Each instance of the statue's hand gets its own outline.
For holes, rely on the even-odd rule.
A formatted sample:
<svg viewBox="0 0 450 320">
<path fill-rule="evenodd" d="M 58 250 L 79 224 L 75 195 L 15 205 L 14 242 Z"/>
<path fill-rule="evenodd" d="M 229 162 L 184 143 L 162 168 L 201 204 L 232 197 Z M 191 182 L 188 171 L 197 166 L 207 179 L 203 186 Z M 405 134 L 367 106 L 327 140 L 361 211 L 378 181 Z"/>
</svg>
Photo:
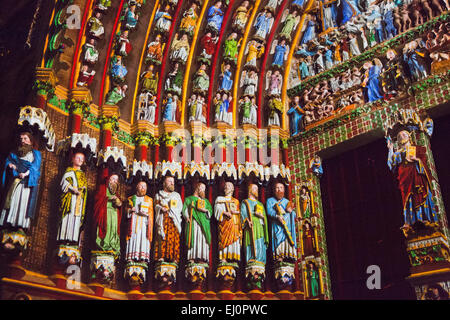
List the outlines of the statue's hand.
<svg viewBox="0 0 450 320">
<path fill-rule="evenodd" d="M 139 211 L 139 213 L 138 211 L 139 215 L 144 216 L 148 216 L 148 213 L 147 213 L 143 211 Z"/>
<path fill-rule="evenodd" d="M 278 221 L 282 224 L 284 223 L 284 220 L 282 216 L 280 215 L 278 216 L 277 217 Z"/>
<path fill-rule="evenodd" d="M 263 215 L 259 213 L 255 213 L 255 215 L 259 218 L 264 219 L 264 216 Z"/>
<path fill-rule="evenodd" d="M 120 207 L 122 204 L 121 200 L 119 198 L 115 197 L 114 202 L 117 207 Z"/>
<path fill-rule="evenodd" d="M 165 206 L 161 208 L 161 209 L 163 213 L 168 213 L 169 212 L 169 208 Z"/>
</svg>

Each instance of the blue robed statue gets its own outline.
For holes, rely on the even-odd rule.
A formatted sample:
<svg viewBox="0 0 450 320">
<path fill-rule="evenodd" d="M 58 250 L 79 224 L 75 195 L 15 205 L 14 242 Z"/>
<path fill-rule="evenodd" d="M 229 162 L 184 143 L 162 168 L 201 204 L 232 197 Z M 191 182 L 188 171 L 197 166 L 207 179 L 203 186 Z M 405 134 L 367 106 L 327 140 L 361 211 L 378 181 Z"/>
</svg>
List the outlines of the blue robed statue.
<svg viewBox="0 0 450 320">
<path fill-rule="evenodd" d="M 382 64 L 378 59 L 374 59 L 374 64 L 369 61 L 364 64 L 365 73 L 362 85 L 364 87 L 368 102 L 373 102 L 383 98 L 383 94 L 381 85 L 380 76 L 382 69 Z"/>
<path fill-rule="evenodd" d="M 292 205 L 288 199 L 284 197 L 285 189 L 284 185 L 281 183 L 275 183 L 274 190 L 275 195 L 267 200 L 266 207 L 267 213 L 272 223 L 271 224 L 272 251 L 274 260 L 280 261 L 295 260 L 297 256 L 296 231 L 295 223 L 296 217 L 296 213 Z"/>
<path fill-rule="evenodd" d="M 11 152 L 6 159 L 2 180 L 2 186 L 4 191 L 3 206 L 0 217 L 0 226 L 10 226 L 16 228 L 28 229 L 32 218 L 34 218 L 38 192 L 38 186 L 40 177 L 41 153 L 32 147 L 32 136 L 29 132 L 20 133 L 20 140 L 21 144 L 17 151 Z"/>
<path fill-rule="evenodd" d="M 290 130 L 291 136 L 293 136 L 299 133 L 303 130 L 303 124 L 302 119 L 305 113 L 301 106 L 300 106 L 298 102 L 296 102 L 287 112 L 287 113 L 291 120 L 290 123 Z"/>
<path fill-rule="evenodd" d="M 349 21 L 354 17 L 360 14 L 361 13 L 359 9 L 355 0 L 340 0 L 340 4 L 342 11 L 342 19 L 341 24 L 344 24 Z"/>
<path fill-rule="evenodd" d="M 223 20 L 223 12 L 220 8 L 222 4 L 220 1 L 219 1 L 209 8 L 207 16 L 207 20 L 208 26 L 212 28 L 218 33 L 221 29 L 222 24 Z"/>
</svg>

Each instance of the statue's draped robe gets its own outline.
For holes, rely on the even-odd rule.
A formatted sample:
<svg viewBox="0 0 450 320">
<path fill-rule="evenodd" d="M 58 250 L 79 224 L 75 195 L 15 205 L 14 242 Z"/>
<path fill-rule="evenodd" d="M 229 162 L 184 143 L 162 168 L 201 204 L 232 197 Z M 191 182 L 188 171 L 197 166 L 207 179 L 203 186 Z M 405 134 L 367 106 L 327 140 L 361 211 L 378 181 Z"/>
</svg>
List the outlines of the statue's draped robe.
<svg viewBox="0 0 450 320">
<path fill-rule="evenodd" d="M 183 205 L 180 195 L 176 192 L 168 192 L 160 190 L 155 197 L 155 220 L 156 228 L 154 242 L 154 259 L 175 262 L 179 262 L 180 258 L 180 245 L 181 223 L 181 212 Z M 161 209 L 164 207 L 168 207 L 169 209 L 168 213 L 164 214 Z"/>
<path fill-rule="evenodd" d="M 127 238 L 126 236 L 127 241 L 126 254 L 125 258 L 129 261 L 131 260 L 138 261 L 150 261 L 150 252 L 153 235 L 153 199 L 146 195 L 142 196 L 132 195 L 128 200 L 130 209 L 135 207 L 137 211 L 141 211 L 147 214 L 147 216 L 145 216 L 129 211 L 127 216 L 129 220 Z"/>
<path fill-rule="evenodd" d="M 40 152 L 36 150 L 32 150 L 22 157 L 20 157 L 14 153 L 10 153 L 6 159 L 2 182 L 2 187 L 8 186 L 7 192 L 0 218 L 0 225 L 4 226 L 8 224 L 14 227 L 27 229 L 30 225 L 31 219 L 33 219 L 35 212 L 40 174 L 41 156 Z M 19 173 L 23 173 L 27 176 L 23 179 L 19 178 Z M 16 170 L 9 168 L 9 164 L 15 164 Z"/>
<path fill-rule="evenodd" d="M 396 174 L 402 199 L 404 219 L 405 224 L 411 225 L 418 221 L 424 221 L 435 222 L 438 220 L 434 204 L 432 199 L 431 182 L 430 175 L 426 166 L 426 148 L 421 146 L 415 146 L 415 155 L 420 161 L 410 162 L 406 160 L 406 154 L 407 150 L 400 150 L 396 152 L 389 152 L 388 159 L 388 165 Z"/>
<path fill-rule="evenodd" d="M 212 207 L 208 199 L 201 199 L 193 195 L 186 198 L 183 207 L 182 214 L 185 219 L 189 218 L 190 222 L 185 224 L 185 242 L 187 249 L 187 260 L 196 259 L 200 259 L 209 263 L 209 256 L 211 241 L 210 219 L 212 215 Z M 204 208 L 209 212 L 207 213 L 201 212 L 198 208 L 198 204 L 199 200 L 204 201 Z"/>
<path fill-rule="evenodd" d="M 264 264 L 266 263 L 266 252 L 269 240 L 267 221 L 267 216 L 263 204 L 257 200 L 247 199 L 241 202 L 241 220 L 244 227 L 247 220 L 251 219 L 253 223 L 253 233 L 255 241 L 254 246 L 255 255 L 253 253 L 252 246 L 253 246 L 250 228 L 246 227 L 243 230 L 243 246 L 245 247 L 246 257 L 246 261 L 247 263 L 255 261 Z M 265 219 L 260 218 L 255 215 L 257 205 L 260 211 Z"/>
<path fill-rule="evenodd" d="M 285 197 L 279 200 L 273 197 L 268 199 L 266 204 L 268 216 L 272 218 L 271 228 L 272 250 L 274 258 L 289 258 L 296 259 L 297 255 L 296 244 L 296 228 L 295 226 L 296 214 L 294 210 L 289 214 L 286 209 L 289 202 Z M 278 221 L 277 216 L 282 216 L 284 222 L 284 226 Z"/>
<path fill-rule="evenodd" d="M 112 200 L 108 199 L 113 196 L 107 187 L 107 181 L 101 183 L 95 196 L 94 215 L 94 220 L 97 230 L 96 239 L 97 249 L 106 252 L 110 252 L 117 256 L 120 254 L 120 232 L 121 210 L 114 205 Z"/>
<path fill-rule="evenodd" d="M 62 190 L 61 201 L 61 212 L 62 216 L 58 231 L 57 240 L 60 241 L 65 241 L 79 243 L 80 229 L 84 221 L 87 193 L 87 182 L 85 174 L 82 170 L 77 170 L 71 167 L 69 167 L 63 175 L 60 185 Z M 80 194 L 78 195 L 74 194 L 71 190 L 76 187 Z"/>
<path fill-rule="evenodd" d="M 233 206 L 235 211 L 239 211 L 239 201 L 232 197 L 218 196 L 215 203 L 214 212 L 215 217 L 218 222 L 218 234 L 219 244 L 218 242 L 219 256 L 219 260 L 236 261 L 240 261 L 241 239 L 241 231 L 240 214 L 233 214 L 230 219 L 224 216 L 223 212 L 229 212 Z"/>
</svg>

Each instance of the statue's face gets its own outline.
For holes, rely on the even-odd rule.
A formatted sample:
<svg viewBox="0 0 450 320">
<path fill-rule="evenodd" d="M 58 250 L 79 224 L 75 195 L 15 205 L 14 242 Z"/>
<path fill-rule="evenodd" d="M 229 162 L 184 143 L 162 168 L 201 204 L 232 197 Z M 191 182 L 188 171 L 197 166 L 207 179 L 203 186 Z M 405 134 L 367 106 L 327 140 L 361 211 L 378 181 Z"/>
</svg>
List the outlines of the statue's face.
<svg viewBox="0 0 450 320">
<path fill-rule="evenodd" d="M 136 188 L 137 194 L 140 196 L 142 196 L 146 194 L 147 190 L 147 185 L 146 183 L 142 181 L 143 182 L 139 182 Z"/>
<path fill-rule="evenodd" d="M 119 177 L 115 174 L 112 174 L 109 179 L 108 188 L 111 193 L 111 194 L 115 194 L 117 192 L 118 188 Z"/>
<path fill-rule="evenodd" d="M 278 182 L 275 186 L 275 197 L 279 200 L 281 200 L 284 196 L 285 188 L 283 184 L 279 183 Z"/>
<path fill-rule="evenodd" d="M 395 56 L 395 52 L 391 50 L 388 50 L 386 54 L 387 58 L 390 60 L 392 60 Z"/>
<path fill-rule="evenodd" d="M 118 180 L 119 180 L 117 175 L 113 174 L 115 175 L 110 176 L 109 181 L 110 185 L 111 183 L 114 184 L 118 184 Z"/>
<path fill-rule="evenodd" d="M 80 167 L 84 164 L 85 157 L 83 153 L 76 153 L 73 157 L 72 161 L 73 165 L 73 166 Z"/>
<path fill-rule="evenodd" d="M 252 184 L 249 189 L 250 196 L 251 195 L 253 195 L 256 199 L 258 196 L 258 189 L 257 185 L 253 184 Z"/>
<path fill-rule="evenodd" d="M 173 177 L 167 177 L 164 182 L 164 184 L 163 186 L 165 191 L 172 192 L 175 190 L 174 179 Z"/>
<path fill-rule="evenodd" d="M 234 189 L 234 185 L 230 182 L 227 182 L 224 187 L 224 191 L 225 195 L 229 195 L 233 193 Z"/>
<path fill-rule="evenodd" d="M 407 131 L 403 130 L 398 133 L 397 138 L 398 142 L 403 145 L 404 144 L 405 144 L 410 141 L 408 140 L 410 139 L 409 134 Z"/>
<path fill-rule="evenodd" d="M 30 137 L 26 134 L 21 134 L 20 137 L 20 141 L 22 146 L 29 145 L 33 144 L 31 142 L 31 141 Z"/>
<path fill-rule="evenodd" d="M 205 194 L 206 188 L 205 184 L 202 183 L 197 186 L 197 191 L 198 195 L 202 198 L 205 198 Z"/>
</svg>

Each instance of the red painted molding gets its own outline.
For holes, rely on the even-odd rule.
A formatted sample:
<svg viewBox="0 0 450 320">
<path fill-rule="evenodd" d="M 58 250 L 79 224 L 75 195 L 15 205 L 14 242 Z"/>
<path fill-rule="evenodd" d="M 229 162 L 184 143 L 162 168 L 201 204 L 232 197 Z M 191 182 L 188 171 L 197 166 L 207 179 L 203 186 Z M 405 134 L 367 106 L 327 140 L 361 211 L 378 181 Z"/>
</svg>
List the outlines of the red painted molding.
<svg viewBox="0 0 450 320">
<path fill-rule="evenodd" d="M 74 55 L 73 59 L 71 72 L 69 86 L 69 90 L 73 89 L 73 85 L 75 74 L 75 67 L 77 63 L 78 53 L 80 49 L 81 41 L 83 33 L 85 30 L 85 28 L 87 20 L 87 15 L 89 11 L 89 9 L 91 5 L 92 0 L 88 0 L 83 15 L 81 27 L 79 32 Z"/>
</svg>

